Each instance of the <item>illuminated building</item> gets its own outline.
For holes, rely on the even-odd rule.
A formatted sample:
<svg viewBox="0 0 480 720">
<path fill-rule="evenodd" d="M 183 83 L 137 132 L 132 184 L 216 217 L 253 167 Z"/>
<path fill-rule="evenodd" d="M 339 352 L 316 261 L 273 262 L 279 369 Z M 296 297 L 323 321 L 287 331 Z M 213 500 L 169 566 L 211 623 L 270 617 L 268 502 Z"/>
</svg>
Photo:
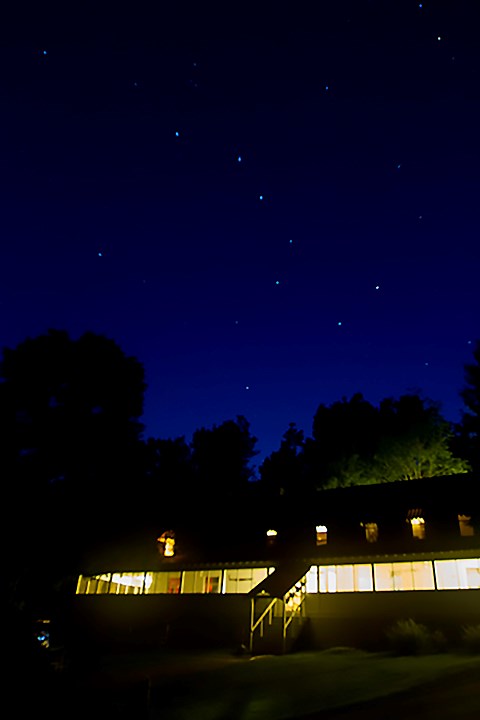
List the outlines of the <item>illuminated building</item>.
<svg viewBox="0 0 480 720">
<path fill-rule="evenodd" d="M 256 652 L 281 652 L 289 648 L 308 626 L 310 647 L 361 643 L 380 646 L 387 626 L 400 618 L 409 618 L 450 631 L 480 622 L 480 515 L 474 477 L 460 476 L 380 485 L 363 486 L 318 492 L 318 504 L 307 508 L 286 502 L 283 516 L 268 517 L 268 508 L 261 528 L 252 523 L 236 534 L 235 549 L 220 532 L 208 534 L 209 545 L 202 551 L 182 538 L 182 532 L 164 531 L 159 535 L 156 560 L 133 567 L 91 567 L 77 581 L 77 602 L 81 619 L 93 627 L 100 616 L 107 619 L 101 631 L 105 634 L 110 622 L 112 634 L 121 632 L 115 618 L 132 632 L 148 636 L 151 642 L 172 642 L 187 635 L 191 641 L 197 631 L 204 641 L 244 645 Z M 149 631 L 152 622 L 156 632 Z"/>
</svg>

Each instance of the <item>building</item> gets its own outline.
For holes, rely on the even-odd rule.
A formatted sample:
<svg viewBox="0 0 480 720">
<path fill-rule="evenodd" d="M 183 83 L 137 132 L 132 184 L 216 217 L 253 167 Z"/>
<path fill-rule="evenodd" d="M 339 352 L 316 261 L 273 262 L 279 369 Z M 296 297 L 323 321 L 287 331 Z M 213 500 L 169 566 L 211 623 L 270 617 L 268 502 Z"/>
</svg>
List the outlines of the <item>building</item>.
<svg viewBox="0 0 480 720">
<path fill-rule="evenodd" d="M 264 510 L 265 524 L 245 525 L 235 539 L 206 534 L 208 542 L 198 543 L 199 533 L 205 540 L 205 529 L 197 528 L 190 534 L 163 529 L 155 544 L 152 536 L 142 544 L 134 560 L 124 553 L 93 559 L 76 583 L 75 625 L 84 642 L 127 645 L 219 645 L 248 648 L 252 652 L 283 652 L 296 646 L 321 647 L 340 645 L 359 645 L 374 649 L 382 646 L 387 628 L 396 620 L 411 618 L 445 632 L 453 641 L 465 625 L 480 623 L 480 518 L 475 476 L 458 476 L 322 491 L 308 507 L 290 503 L 288 507 Z"/>
</svg>

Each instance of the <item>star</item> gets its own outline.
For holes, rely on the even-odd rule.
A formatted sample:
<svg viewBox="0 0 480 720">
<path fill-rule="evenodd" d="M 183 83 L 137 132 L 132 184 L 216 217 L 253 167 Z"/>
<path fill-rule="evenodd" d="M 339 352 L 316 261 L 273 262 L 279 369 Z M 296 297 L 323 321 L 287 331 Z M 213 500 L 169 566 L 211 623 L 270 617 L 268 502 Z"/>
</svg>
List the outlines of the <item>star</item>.
<svg viewBox="0 0 480 720">
<path fill-rule="evenodd" d="M 342 326 L 342 321 L 338 321 L 337 324 L 338 326 Z"/>
<path fill-rule="evenodd" d="M 97 253 L 98 257 L 103 257 L 103 252 L 100 251 Z"/>
<path fill-rule="evenodd" d="M 176 138 L 177 137 L 179 137 L 179 133 L 177 130 L 175 133 Z"/>
<path fill-rule="evenodd" d="M 275 285 L 278 285 L 276 286 L 280 285 L 280 281 L 278 280 L 276 280 L 275 283 Z"/>
<path fill-rule="evenodd" d="M 237 162 L 240 162 L 238 163 L 242 162 L 242 158 L 239 154 L 239 156 L 237 156 Z"/>
<path fill-rule="evenodd" d="M 379 290 L 380 288 L 379 284 L 378 286 L 377 284 L 375 287 L 375 290 Z"/>
<path fill-rule="evenodd" d="M 263 195 L 259 195 L 259 200 L 262 201 L 263 201 L 264 197 Z"/>
</svg>

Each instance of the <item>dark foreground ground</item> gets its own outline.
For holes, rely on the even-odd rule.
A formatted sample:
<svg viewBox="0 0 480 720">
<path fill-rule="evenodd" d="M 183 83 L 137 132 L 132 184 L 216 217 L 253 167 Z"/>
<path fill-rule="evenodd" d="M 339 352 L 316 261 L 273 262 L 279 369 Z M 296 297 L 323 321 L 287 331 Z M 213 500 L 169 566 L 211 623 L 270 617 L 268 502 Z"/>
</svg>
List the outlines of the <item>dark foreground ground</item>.
<svg viewBox="0 0 480 720">
<path fill-rule="evenodd" d="M 402 720 L 480 719 L 480 659 L 454 656 L 399 658 L 345 649 L 341 652 L 305 653 L 293 656 L 257 658 L 239 657 L 226 653 L 125 655 L 108 658 L 85 659 L 68 670 L 34 674 L 32 678 L 17 678 L 8 689 L 14 696 L 15 717 L 23 718 L 46 715 L 49 720 L 85 718 L 89 720 L 134 718 L 140 720 L 271 720 Z"/>
<path fill-rule="evenodd" d="M 294 720 L 403 720 L 427 720 L 431 718 L 435 720 L 475 720 L 480 720 L 480 669 L 471 669 L 459 671 L 452 675 L 447 682 L 443 679 L 428 683 L 407 691 L 393 694 L 387 697 L 349 706 L 335 710 L 329 710 L 302 716 Z"/>
</svg>

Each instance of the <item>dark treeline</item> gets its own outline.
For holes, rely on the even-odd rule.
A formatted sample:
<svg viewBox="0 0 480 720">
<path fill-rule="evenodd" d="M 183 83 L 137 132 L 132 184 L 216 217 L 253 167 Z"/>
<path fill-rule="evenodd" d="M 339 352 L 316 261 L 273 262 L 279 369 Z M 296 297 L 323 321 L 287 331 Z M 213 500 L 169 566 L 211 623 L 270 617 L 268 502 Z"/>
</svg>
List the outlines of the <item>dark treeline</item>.
<svg viewBox="0 0 480 720">
<path fill-rule="evenodd" d="M 209 428 L 199 428 L 188 443 L 184 437 L 170 439 L 144 438 L 142 418 L 145 381 L 143 367 L 137 359 L 126 356 L 114 341 L 89 332 L 74 341 L 64 331 L 51 331 L 46 335 L 27 340 L 14 349 L 5 349 L 0 366 L 0 464 L 2 476 L 3 504 L 10 522 L 7 568 L 14 597 L 21 596 L 22 581 L 38 577 L 39 593 L 44 581 L 51 585 L 80 569 L 85 555 L 104 542 L 112 543 L 147 528 L 154 534 L 170 528 L 195 527 L 198 534 L 208 535 L 208 528 L 242 528 L 265 508 L 307 502 L 322 489 L 357 484 L 387 482 L 480 470 L 480 341 L 476 346 L 472 362 L 465 369 L 465 387 L 458 390 L 466 405 L 462 422 L 455 428 L 443 418 L 438 404 L 414 394 L 383 400 L 376 408 L 359 394 L 316 409 L 310 438 L 291 423 L 280 442 L 278 449 L 265 459 L 255 475 L 256 438 L 252 435 L 248 421 L 240 416 Z"/>
</svg>

